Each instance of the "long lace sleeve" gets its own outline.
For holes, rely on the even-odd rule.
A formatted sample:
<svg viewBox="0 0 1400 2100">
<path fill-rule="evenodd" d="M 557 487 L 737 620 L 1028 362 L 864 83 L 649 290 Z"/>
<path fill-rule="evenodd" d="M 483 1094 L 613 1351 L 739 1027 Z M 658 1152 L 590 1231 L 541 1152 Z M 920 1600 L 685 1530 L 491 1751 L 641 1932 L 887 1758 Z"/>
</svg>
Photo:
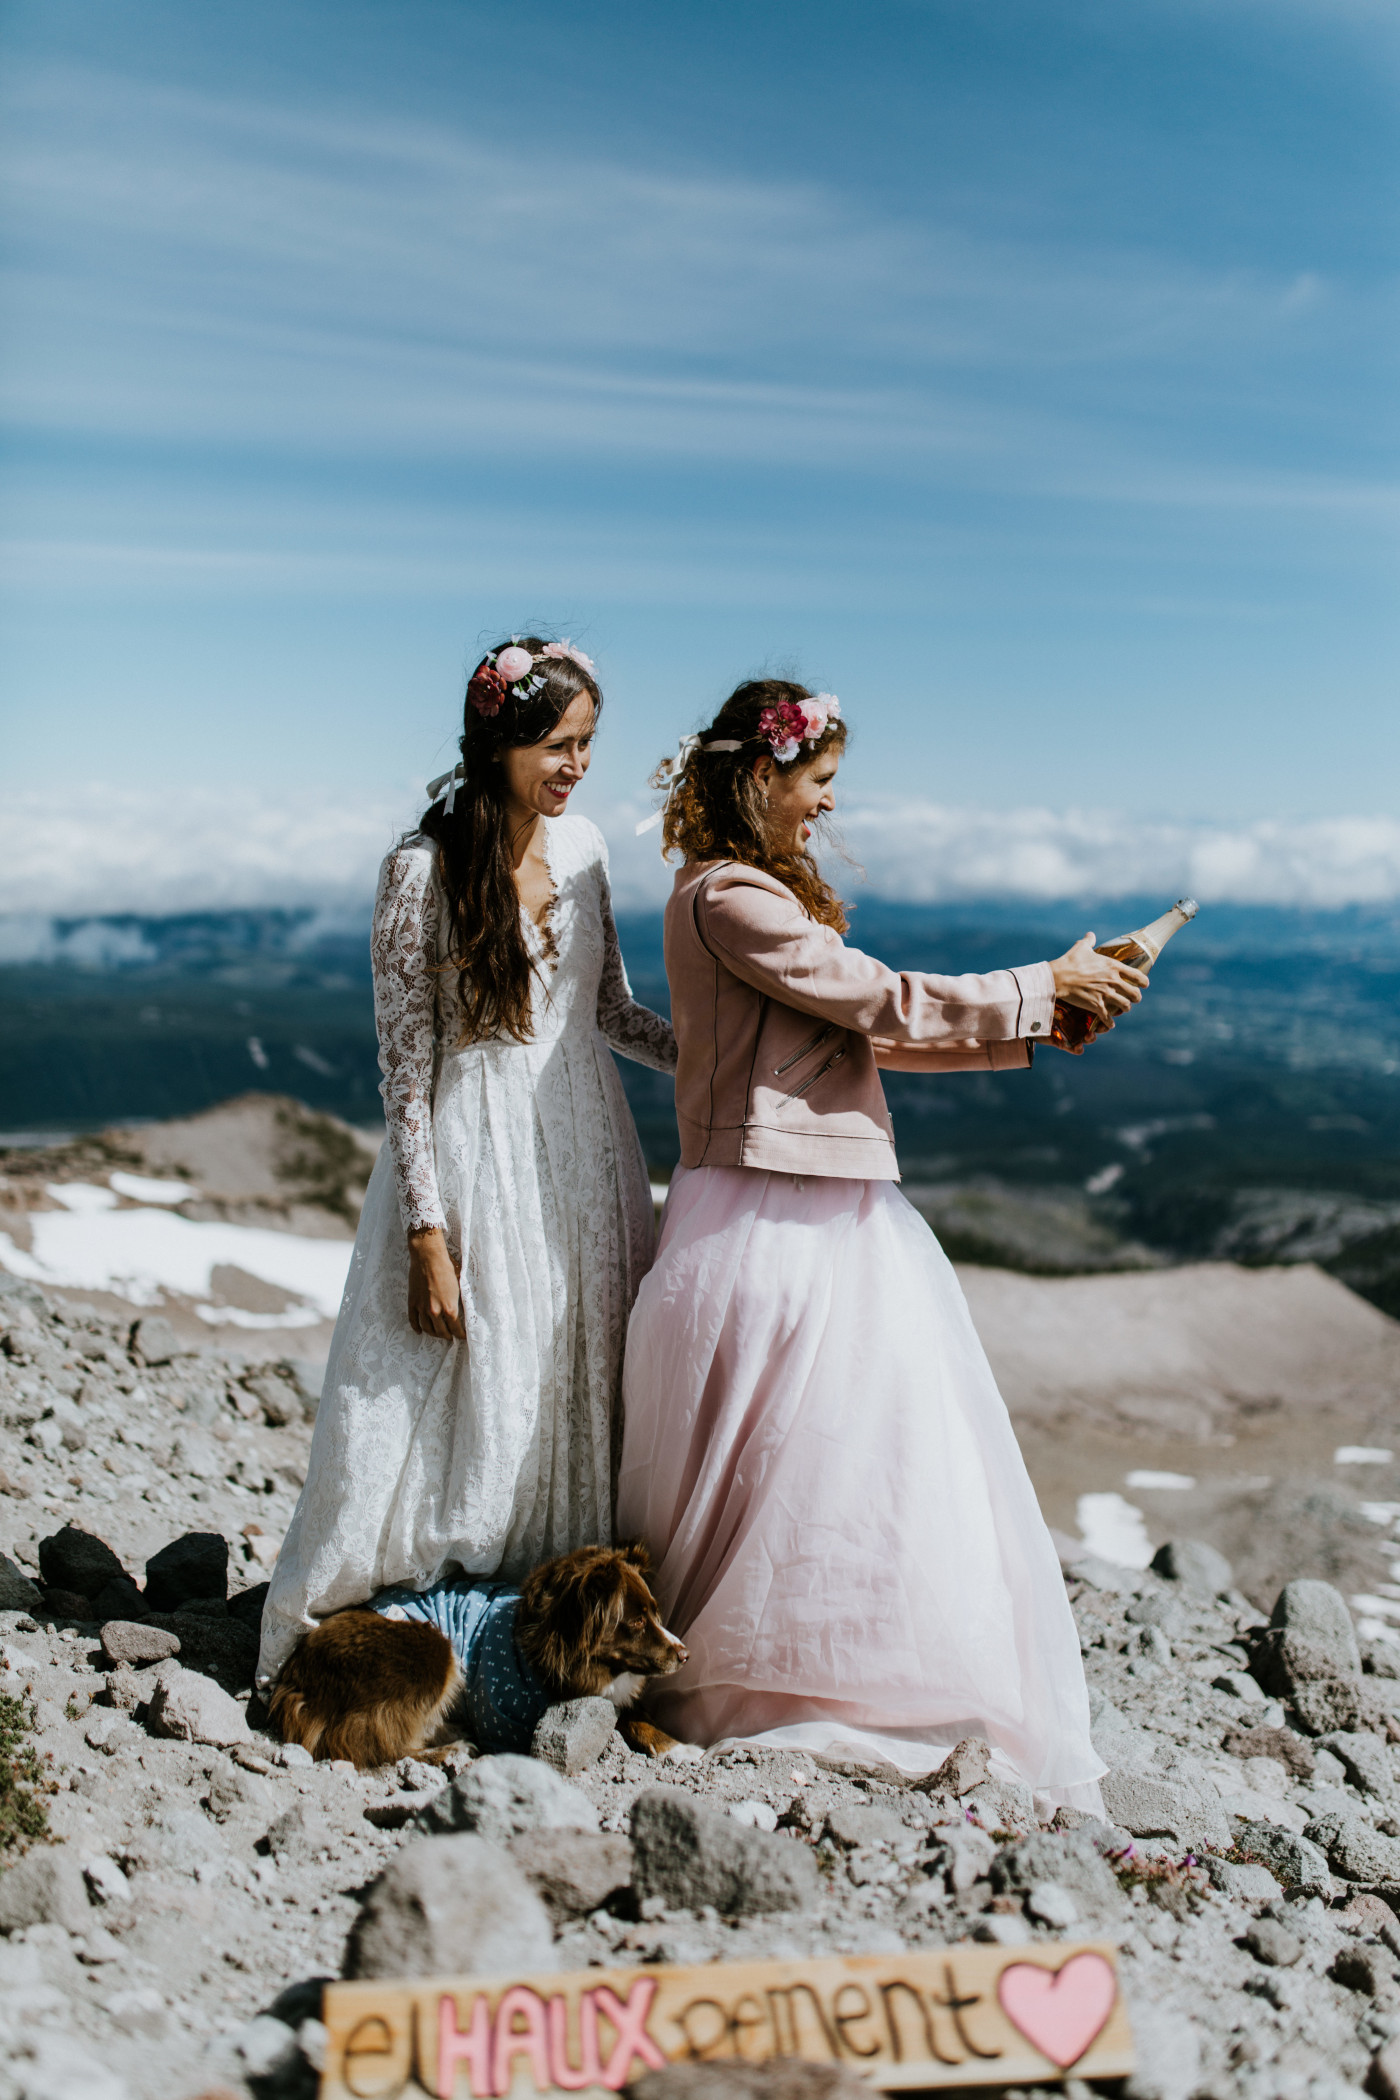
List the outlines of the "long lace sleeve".
<svg viewBox="0 0 1400 2100">
<path fill-rule="evenodd" d="M 435 1169 L 432 1114 L 436 974 L 437 900 L 432 878 L 432 855 L 428 847 L 399 846 L 383 862 L 373 918 L 371 946 L 375 1012 L 387 1131 L 401 1213 L 406 1233 L 446 1226 Z"/>
<path fill-rule="evenodd" d="M 605 848 L 600 839 L 600 903 L 605 943 L 605 954 L 597 1001 L 597 1020 L 600 1033 L 616 1052 L 634 1061 L 665 1072 L 675 1072 L 677 1061 L 676 1039 L 670 1022 L 634 1000 L 625 970 L 612 909 Z"/>
</svg>

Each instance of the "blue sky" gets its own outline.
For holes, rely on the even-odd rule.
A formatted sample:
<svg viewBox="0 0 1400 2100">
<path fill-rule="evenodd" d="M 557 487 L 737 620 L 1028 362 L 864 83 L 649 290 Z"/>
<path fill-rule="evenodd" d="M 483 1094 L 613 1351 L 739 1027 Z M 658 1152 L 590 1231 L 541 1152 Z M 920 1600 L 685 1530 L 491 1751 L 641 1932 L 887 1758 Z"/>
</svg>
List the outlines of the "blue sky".
<svg viewBox="0 0 1400 2100">
<path fill-rule="evenodd" d="M 561 6 L 526 0 L 248 0 L 236 10 L 135 0 L 9 0 L 0 16 L 3 87 L 4 786 L 13 849 L 0 907 L 132 905 L 354 888 L 445 753 L 479 640 L 538 620 L 587 642 L 610 695 L 589 801 L 628 868 L 646 771 L 742 674 L 773 664 L 840 692 L 857 733 L 847 769 L 861 853 L 884 886 L 957 887 L 973 832 L 981 883 L 996 885 L 999 811 L 1023 888 L 1048 880 L 1028 843 L 1100 842 L 1095 881 L 1159 872 L 1142 841 L 1209 838 L 1262 894 L 1400 894 L 1395 445 L 1398 17 L 1386 0 L 892 0 Z"/>
</svg>

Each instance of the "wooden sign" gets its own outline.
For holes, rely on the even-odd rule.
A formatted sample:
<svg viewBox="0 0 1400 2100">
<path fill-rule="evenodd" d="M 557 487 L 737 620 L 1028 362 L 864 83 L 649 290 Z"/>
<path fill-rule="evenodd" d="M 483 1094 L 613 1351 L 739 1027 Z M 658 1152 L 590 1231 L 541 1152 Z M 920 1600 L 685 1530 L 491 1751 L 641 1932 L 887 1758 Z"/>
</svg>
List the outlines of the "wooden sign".
<svg viewBox="0 0 1400 2100">
<path fill-rule="evenodd" d="M 328 2047 L 320 2100 L 505 2100 L 547 2093 L 606 2095 L 667 2062 L 785 2056 L 850 2066 L 879 2090 L 1044 2082 L 1071 2072 L 1086 2079 L 1125 2075 L 1134 2069 L 1132 2042 L 1111 1944 L 1012 1947 L 966 1944 L 894 1955 L 607 1970 L 520 1978 L 338 1983 L 325 1990 Z"/>
</svg>

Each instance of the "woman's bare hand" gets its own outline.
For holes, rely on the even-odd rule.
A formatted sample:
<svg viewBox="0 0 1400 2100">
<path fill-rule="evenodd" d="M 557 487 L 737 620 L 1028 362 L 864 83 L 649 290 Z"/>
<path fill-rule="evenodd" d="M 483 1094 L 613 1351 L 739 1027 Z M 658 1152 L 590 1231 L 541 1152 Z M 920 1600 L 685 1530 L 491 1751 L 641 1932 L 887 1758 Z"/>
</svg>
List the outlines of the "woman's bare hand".
<svg viewBox="0 0 1400 2100">
<path fill-rule="evenodd" d="M 1070 1005 L 1089 1011 L 1107 1028 L 1112 1028 L 1115 1015 L 1126 1012 L 1132 1004 L 1139 1002 L 1149 980 L 1145 972 L 1095 952 L 1093 931 L 1086 933 L 1069 951 L 1051 964 L 1057 998 Z"/>
<path fill-rule="evenodd" d="M 458 1272 L 454 1266 L 440 1227 L 409 1235 L 409 1321 L 414 1332 L 443 1339 L 466 1340 Z"/>
</svg>

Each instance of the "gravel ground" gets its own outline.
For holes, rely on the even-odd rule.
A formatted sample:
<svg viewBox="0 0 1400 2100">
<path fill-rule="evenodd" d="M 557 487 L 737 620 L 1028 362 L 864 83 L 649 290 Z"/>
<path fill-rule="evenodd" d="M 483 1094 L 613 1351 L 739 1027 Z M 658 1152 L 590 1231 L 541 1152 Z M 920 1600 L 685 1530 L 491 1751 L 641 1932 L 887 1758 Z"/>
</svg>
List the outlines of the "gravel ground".
<svg viewBox="0 0 1400 2100">
<path fill-rule="evenodd" d="M 1104 1762 L 1106 1819 L 1040 1821 L 1030 1795 L 964 1771 L 929 1790 L 870 1767 L 740 1747 L 658 1767 L 610 1739 L 598 1760 L 566 1780 L 538 1762 L 471 1757 L 365 1775 L 284 1752 L 247 1711 L 252 1645 L 238 1602 L 263 1576 L 296 1496 L 310 1430 L 294 1378 L 274 1366 L 166 1353 L 159 1324 L 127 1325 L 0 1281 L 0 1546 L 0 1689 L 31 1715 L 51 1840 L 0 1854 L 0 2100 L 189 2100 L 206 2093 L 290 2096 L 314 2091 L 320 1979 L 340 1974 L 369 1889 L 392 1926 L 397 1875 L 446 1858 L 441 1832 L 473 1831 L 503 1849 L 493 1872 L 560 1967 L 934 1946 L 973 1936 L 1013 1944 L 1106 1935 L 1117 1942 L 1143 2063 L 1128 2100 L 1332 2100 L 1361 2091 L 1375 2061 L 1400 2034 L 1400 1767 L 1400 1690 L 1385 1645 L 1358 1647 L 1345 1603 L 1319 1582 L 1286 1591 L 1274 1633 L 1209 1549 L 1164 1550 L 1153 1572 L 1080 1561 L 1067 1568 Z M 154 1627 L 143 1599 L 64 1597 L 55 1570 L 82 1567 L 73 1540 L 39 1548 L 71 1525 L 103 1538 L 138 1584 L 153 1553 L 191 1532 L 229 1542 L 228 1597 L 191 1591 L 198 1548 Z M 727 1914 L 678 1881 L 636 1801 L 660 1785 L 701 1809 L 697 1855 L 730 1891 Z M 443 1924 L 434 1959 L 487 1967 L 491 1919 Z M 797 1908 L 752 1912 L 757 1892 L 786 1878 Z"/>
</svg>

